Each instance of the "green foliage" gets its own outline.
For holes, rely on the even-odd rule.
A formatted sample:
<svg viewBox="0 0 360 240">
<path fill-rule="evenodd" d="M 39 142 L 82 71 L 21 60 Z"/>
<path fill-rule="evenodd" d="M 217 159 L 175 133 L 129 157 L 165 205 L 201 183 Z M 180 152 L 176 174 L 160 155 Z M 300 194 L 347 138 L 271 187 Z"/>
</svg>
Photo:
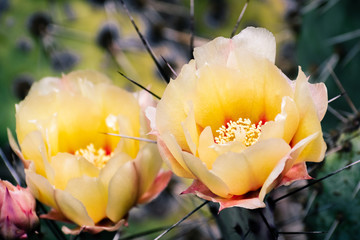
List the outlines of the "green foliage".
<svg viewBox="0 0 360 240">
<path fill-rule="evenodd" d="M 302 16 L 301 29 L 298 35 L 297 44 L 297 57 L 298 63 L 310 76 L 310 80 L 314 82 L 325 82 L 330 98 L 334 97 L 340 93 L 339 89 L 334 82 L 329 69 L 333 69 L 343 85 L 351 99 L 356 103 L 360 103 L 360 95 L 357 93 L 360 86 L 358 79 L 359 74 L 360 50 L 359 26 L 360 18 L 358 12 L 360 8 L 360 1 L 345 0 L 339 1 L 330 0 L 328 1 L 308 1 L 308 4 L 301 9 Z M 327 130 L 336 128 L 338 121 L 332 114 L 327 113 L 323 122 L 323 128 Z M 343 97 L 331 104 L 332 107 L 343 111 L 349 111 L 349 107 Z"/>
<path fill-rule="evenodd" d="M 358 217 L 360 213 L 360 199 L 359 194 L 360 172 L 360 166 L 356 165 L 348 169 L 319 183 L 315 189 L 317 196 L 311 208 L 310 213 L 306 219 L 307 226 L 313 230 L 328 231 L 329 239 L 341 239 L 345 240 L 350 239 L 356 239 L 360 234 L 360 226 Z M 336 147 L 343 148 L 340 151 L 329 154 L 317 173 L 318 178 L 335 171 L 347 165 L 360 159 L 360 129 L 349 133 L 342 133 L 336 144 Z"/>
</svg>

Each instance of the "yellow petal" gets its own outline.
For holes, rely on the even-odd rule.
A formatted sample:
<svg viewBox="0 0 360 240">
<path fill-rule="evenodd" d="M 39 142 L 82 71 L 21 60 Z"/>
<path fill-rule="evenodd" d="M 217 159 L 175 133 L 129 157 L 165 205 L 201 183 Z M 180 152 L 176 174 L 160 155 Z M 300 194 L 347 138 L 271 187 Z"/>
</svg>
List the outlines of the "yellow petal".
<svg viewBox="0 0 360 240">
<path fill-rule="evenodd" d="M 275 63 L 276 45 L 275 38 L 272 33 L 267 30 L 263 28 L 248 27 L 243 30 L 237 35 L 233 37 L 233 42 L 234 48 L 238 51 L 242 51 L 245 49 L 250 52 L 254 54 L 259 56 L 259 57 L 268 59 L 270 62 Z"/>
<path fill-rule="evenodd" d="M 76 81 L 79 79 L 87 80 L 95 84 L 104 83 L 110 83 L 110 81 L 107 76 L 97 71 L 93 70 L 76 70 L 78 71 L 74 71 L 68 74 L 64 77 L 66 81 L 71 81 L 69 82 Z"/>
<path fill-rule="evenodd" d="M 307 145 L 319 135 L 319 133 L 314 133 L 316 134 L 311 135 L 297 143 L 291 150 L 288 154 L 284 156 L 274 168 L 271 173 L 268 177 L 263 185 L 259 194 L 259 198 L 262 202 L 267 193 L 269 192 L 279 184 L 281 178 L 289 171 L 296 161 L 296 160 L 301 153 Z"/>
<path fill-rule="evenodd" d="M 223 37 L 218 37 L 200 47 L 195 48 L 193 53 L 196 63 L 197 68 L 199 68 L 207 64 L 222 65 L 226 65 L 229 53 L 230 53 L 232 47 L 231 44 L 231 40 Z"/>
<path fill-rule="evenodd" d="M 111 221 L 117 222 L 125 216 L 125 215 L 136 202 L 138 195 L 138 180 L 136 170 L 133 162 L 126 162 L 121 168 L 117 170 L 110 182 L 108 188 L 108 204 L 106 210 L 106 214 Z"/>
<path fill-rule="evenodd" d="M 99 176 L 99 169 L 92 164 L 84 158 L 79 156 L 75 156 L 71 154 L 65 153 L 58 153 L 56 156 L 52 157 L 51 165 L 55 172 L 55 176 L 53 184 L 58 189 L 64 190 L 67 184 L 70 179 L 84 176 L 95 177 Z"/>
<path fill-rule="evenodd" d="M 16 105 L 16 132 L 17 136 L 20 146 L 26 135 L 33 131 L 39 130 L 45 136 L 46 132 L 50 133 L 48 141 L 52 144 L 57 145 L 56 138 L 51 137 L 56 131 L 56 111 L 57 103 L 55 94 L 36 93 L 40 82 L 35 82 L 25 100 Z M 46 102 L 46 106 L 41 105 L 40 107 L 39 103 L 43 103 Z M 54 150 L 58 146 L 53 146 Z"/>
<path fill-rule="evenodd" d="M 285 140 L 285 142 L 289 143 L 293 137 L 297 129 L 299 122 L 299 115 L 296 104 L 291 98 L 286 96 L 283 99 L 281 106 L 281 112 L 276 116 L 274 121 L 270 121 L 266 122 L 266 124 L 261 127 L 261 133 L 259 141 L 262 140 L 272 138 L 281 138 Z"/>
<path fill-rule="evenodd" d="M 29 161 L 25 159 L 16 141 L 13 136 L 12 131 L 11 133 L 10 129 L 7 129 L 8 138 L 9 142 L 9 144 L 11 148 L 15 153 L 22 161 L 24 165 L 25 168 L 29 168 L 28 167 L 30 163 Z"/>
<path fill-rule="evenodd" d="M 168 85 L 160 101 L 157 106 L 156 115 L 156 123 L 157 129 L 160 134 L 171 131 L 176 137 L 176 140 L 183 150 L 190 151 L 186 141 L 184 133 L 181 124 L 187 116 L 185 109 L 185 104 L 189 99 L 188 95 L 193 91 L 194 87 L 196 74 L 195 63 L 194 61 L 191 61 L 183 67 L 176 81 L 172 80 Z M 179 81 L 177 80 L 182 79 Z"/>
<path fill-rule="evenodd" d="M 127 162 L 129 162 L 133 160 L 130 156 L 124 153 L 116 153 L 101 170 L 99 176 L 104 185 L 104 186 L 108 186 L 112 178 L 118 169 Z"/>
<path fill-rule="evenodd" d="M 59 92 L 57 99 L 59 106 L 57 106 L 57 118 L 58 140 L 59 138 L 58 146 L 59 152 L 68 152 L 72 153 L 81 148 L 85 148 L 90 142 L 94 144 L 95 148 L 103 147 L 105 145 L 97 143 L 99 140 L 104 138 L 101 133 L 101 123 L 105 120 L 101 118 L 101 109 L 97 106 L 99 99 L 99 95 L 92 88 L 92 97 L 80 95 L 75 95 L 70 92 Z M 61 103 L 64 106 L 60 106 Z"/>
<path fill-rule="evenodd" d="M 140 114 L 140 107 L 138 103 L 136 98 L 130 93 L 126 91 L 115 86 L 109 85 L 103 85 L 99 90 L 102 97 L 101 101 L 102 107 L 102 118 L 106 119 L 110 114 L 114 116 L 119 117 L 118 124 L 120 124 L 118 131 L 114 131 L 111 126 L 105 124 L 100 131 L 104 132 L 113 133 L 118 133 L 126 135 L 135 137 L 139 137 L 140 126 L 140 122 L 139 118 Z M 136 154 L 130 151 L 138 151 L 138 142 L 130 140 L 131 142 L 127 143 L 131 150 L 128 150 L 130 155 L 134 158 L 136 157 Z M 115 149 L 119 141 L 119 137 L 108 137 L 107 139 L 112 149 Z"/>
<path fill-rule="evenodd" d="M 310 143 L 306 147 L 298 158 L 296 163 L 303 162 L 303 161 L 318 162 L 323 160 L 326 149 L 326 145 L 323 139 L 321 128 L 320 121 L 317 110 L 315 106 L 311 96 L 309 87 L 306 76 L 299 67 L 299 73 L 296 82 L 295 94 L 294 99 L 298 107 L 299 112 L 300 116 L 300 120 L 298 129 L 293 138 L 291 144 L 294 146 L 303 139 L 315 133 L 319 132 L 320 134 Z"/>
<path fill-rule="evenodd" d="M 131 139 L 125 138 L 121 138 L 119 143 L 114 152 L 116 153 L 123 152 L 129 155 L 130 157 L 135 158 L 139 149 L 139 141 L 135 141 Z M 132 130 L 134 123 L 124 116 L 120 115 L 118 115 L 118 121 L 119 129 L 118 133 L 127 136 L 135 137 L 139 137 L 139 130 L 141 129 L 137 129 L 137 132 L 132 131 Z M 119 137 L 113 136 L 111 137 L 119 139 Z"/>
<path fill-rule="evenodd" d="M 80 201 L 85 208 L 90 218 L 96 223 L 106 217 L 107 195 L 107 191 L 106 189 L 98 178 L 94 178 L 86 176 L 82 176 L 84 177 L 70 179 L 65 189 L 66 192 L 72 194 L 70 195 Z"/>
<path fill-rule="evenodd" d="M 89 216 L 83 204 L 78 200 L 74 198 L 71 194 L 67 192 L 62 190 L 56 189 L 54 194 L 56 202 L 60 211 L 70 220 L 80 226 L 94 226 L 94 222 Z"/>
<path fill-rule="evenodd" d="M 218 155 L 217 153 L 212 146 L 214 145 L 214 138 L 210 127 L 208 125 L 201 133 L 199 139 L 199 150 L 198 148 L 199 157 L 206 165 L 208 169 L 211 169 L 213 164 L 216 159 Z"/>
<path fill-rule="evenodd" d="M 167 133 L 161 134 L 161 138 L 158 138 L 158 144 L 160 153 L 165 162 L 170 166 L 172 171 L 177 175 L 181 177 L 190 178 L 194 178 L 194 177 L 191 172 L 188 168 L 184 161 L 182 154 L 181 155 L 182 150 L 176 140 L 173 134 Z"/>
<path fill-rule="evenodd" d="M 247 147 L 242 142 L 238 141 L 234 141 L 224 144 L 214 144 L 210 147 L 213 148 L 215 150 L 218 156 L 228 152 L 232 152 L 239 153 L 246 149 Z"/>
<path fill-rule="evenodd" d="M 134 161 L 135 166 L 137 171 L 139 187 L 139 196 L 142 196 L 149 188 L 153 183 L 160 170 L 162 163 L 161 157 L 159 153 L 155 144 L 147 144 L 140 150 L 137 157 Z"/>
<path fill-rule="evenodd" d="M 37 173 L 43 176 L 46 176 L 45 166 L 45 162 L 47 162 L 47 156 L 48 156 L 46 147 L 41 134 L 40 131 L 34 131 L 30 133 L 29 133 L 20 144 L 25 159 L 33 161 L 35 163 L 36 173 Z"/>
<path fill-rule="evenodd" d="M 283 76 L 280 70 L 265 60 L 255 59 L 252 55 L 247 55 L 247 61 L 240 66 L 238 70 L 231 69 L 221 66 L 205 66 L 200 69 L 196 92 L 193 102 L 194 107 L 196 123 L 203 128 L 207 126 L 211 126 L 214 136 L 217 136 L 215 131 L 230 120 L 236 121 L 240 118 L 249 118 L 252 122 L 256 123 L 262 120 L 263 122 L 275 119 L 276 115 L 281 112 L 281 105 L 283 97 L 293 95 L 292 89 Z M 239 58 L 238 61 L 245 61 Z M 262 72 L 257 70 L 262 68 Z"/>
<path fill-rule="evenodd" d="M 58 209 L 54 196 L 54 188 L 49 182 L 46 178 L 30 170 L 25 169 L 26 177 L 26 183 L 34 197 L 43 203 L 53 208 Z"/>
<path fill-rule="evenodd" d="M 215 175 L 212 171 L 207 169 L 206 165 L 198 158 L 189 153 L 183 151 L 182 155 L 185 162 L 188 167 L 191 171 L 194 176 L 204 184 L 215 194 L 222 197 L 227 198 L 229 193 L 229 190 L 227 186 L 222 179 Z"/>
<path fill-rule="evenodd" d="M 187 107 L 188 105 L 188 115 L 182 124 L 183 129 L 187 143 L 191 151 L 194 155 L 197 155 L 197 150 L 199 139 L 199 135 L 196 124 L 195 119 L 194 113 L 193 106 L 191 102 L 188 102 Z"/>
<path fill-rule="evenodd" d="M 200 47 L 194 48 L 194 56 L 198 69 L 206 64 L 213 65 L 221 65 L 226 66 L 230 57 L 231 53 L 236 50 L 237 51 L 241 51 L 246 50 L 250 52 L 259 56 L 259 57 L 268 59 L 270 62 L 275 63 L 276 45 L 275 39 L 272 33 L 265 29 L 261 28 L 248 27 L 241 31 L 238 35 L 234 36 L 231 40 L 226 38 L 220 37 L 216 38 Z"/>
<path fill-rule="evenodd" d="M 269 139 L 257 143 L 246 149 L 241 153 L 236 153 L 230 152 L 219 156 L 213 165 L 213 170 L 214 174 L 223 180 L 230 190 L 230 193 L 236 195 L 242 195 L 250 191 L 254 191 L 261 187 L 274 168 L 278 163 L 290 150 L 289 146 L 283 139 Z"/>
</svg>

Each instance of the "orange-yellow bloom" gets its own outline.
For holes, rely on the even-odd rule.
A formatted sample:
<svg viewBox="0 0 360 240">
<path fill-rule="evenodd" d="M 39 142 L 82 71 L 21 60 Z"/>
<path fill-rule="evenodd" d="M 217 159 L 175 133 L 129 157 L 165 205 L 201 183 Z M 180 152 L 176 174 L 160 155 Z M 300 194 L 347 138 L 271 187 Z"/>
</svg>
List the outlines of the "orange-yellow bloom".
<svg viewBox="0 0 360 240">
<path fill-rule="evenodd" d="M 167 184 L 170 178 L 170 173 L 161 171 L 162 161 L 155 144 L 104 134 L 107 133 L 120 134 L 133 137 L 144 137 L 148 131 L 147 122 L 142 110 L 144 103 L 139 104 L 138 99 L 132 94 L 114 85 L 103 75 L 94 71 L 77 71 L 59 78 L 45 78 L 34 84 L 26 98 L 16 106 L 16 131 L 21 151 L 11 136 L 10 139 L 11 146 L 25 164 L 26 182 L 34 196 L 40 201 L 52 207 L 52 211 L 44 217 L 60 220 L 67 220 L 75 223 L 88 231 L 97 232 L 103 230 L 115 230 L 123 223 L 130 208 L 139 203 L 147 202 L 154 198 Z"/>
<path fill-rule="evenodd" d="M 231 39 L 220 37 L 194 50 L 194 59 L 183 67 L 178 77 L 169 83 L 158 106 L 147 111 L 147 115 L 151 119 L 158 137 L 158 146 L 163 158 L 178 176 L 195 179 L 192 186 L 183 193 L 194 193 L 203 198 L 220 203 L 221 209 L 233 206 L 252 208 L 265 207 L 263 201 L 266 194 L 275 187 L 295 180 L 308 178 L 305 162 L 322 162 L 326 148 L 322 135 L 320 122 L 327 110 L 327 91 L 324 84 L 310 84 L 301 69 L 296 80 L 291 82 L 274 64 L 276 51 L 275 37 L 265 29 L 249 27 Z"/>
</svg>

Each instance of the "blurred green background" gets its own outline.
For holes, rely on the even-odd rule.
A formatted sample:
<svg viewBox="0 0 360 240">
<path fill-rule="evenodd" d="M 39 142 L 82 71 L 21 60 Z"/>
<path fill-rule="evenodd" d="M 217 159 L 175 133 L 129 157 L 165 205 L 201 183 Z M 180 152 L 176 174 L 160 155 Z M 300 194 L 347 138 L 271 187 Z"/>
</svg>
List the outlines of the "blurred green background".
<svg viewBox="0 0 360 240">
<path fill-rule="evenodd" d="M 158 73 L 154 64 L 142 45 L 118 1 L 82 0 L 67 1 L 63 0 L 54 1 L 46 0 L 29 1 L 13 0 L 0 0 L 0 109 L 1 113 L 0 124 L 0 146 L 4 147 L 7 143 L 6 128 L 14 129 L 14 106 L 25 94 L 30 83 L 46 76 L 56 76 L 78 69 L 96 69 L 105 73 L 120 85 L 133 90 L 137 88 L 130 85 L 116 72 L 120 70 L 144 86 L 149 86 L 160 95 L 165 85 Z M 311 76 L 311 80 L 327 82 L 330 98 L 340 93 L 330 76 L 329 67 L 333 68 L 353 101 L 360 102 L 357 92 L 359 88 L 358 73 L 360 65 L 360 16 L 358 12 L 360 8 L 360 2 L 348 0 L 311 1 L 279 0 L 252 0 L 249 4 L 240 25 L 239 30 L 249 25 L 267 28 L 275 34 L 278 45 L 277 64 L 288 76 L 295 78 L 298 64 Z M 166 1 L 144 0 L 132 0 L 127 2 L 141 30 L 150 42 L 160 62 L 162 55 L 177 71 L 189 59 L 189 40 L 190 28 L 189 1 L 171 0 Z M 226 0 L 197 0 L 195 4 L 195 43 L 199 44 L 218 36 L 229 36 L 246 1 Z M 331 105 L 345 114 L 350 110 L 343 99 L 339 99 Z M 336 127 L 337 122 L 336 118 L 327 116 L 323 128 L 328 129 Z"/>
</svg>

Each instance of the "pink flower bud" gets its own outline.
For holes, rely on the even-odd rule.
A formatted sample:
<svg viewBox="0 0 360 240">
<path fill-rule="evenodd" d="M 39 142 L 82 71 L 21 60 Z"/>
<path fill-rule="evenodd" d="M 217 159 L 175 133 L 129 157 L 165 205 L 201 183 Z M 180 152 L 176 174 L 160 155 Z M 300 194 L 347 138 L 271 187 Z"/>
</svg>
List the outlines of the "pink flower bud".
<svg viewBox="0 0 360 240">
<path fill-rule="evenodd" d="M 8 239 L 15 239 L 26 235 L 26 233 L 30 231 L 38 224 L 39 220 L 36 214 L 35 209 L 35 200 L 27 188 L 22 188 L 19 186 L 15 187 L 7 181 L 0 181 L 0 234 L 3 238 Z"/>
</svg>

